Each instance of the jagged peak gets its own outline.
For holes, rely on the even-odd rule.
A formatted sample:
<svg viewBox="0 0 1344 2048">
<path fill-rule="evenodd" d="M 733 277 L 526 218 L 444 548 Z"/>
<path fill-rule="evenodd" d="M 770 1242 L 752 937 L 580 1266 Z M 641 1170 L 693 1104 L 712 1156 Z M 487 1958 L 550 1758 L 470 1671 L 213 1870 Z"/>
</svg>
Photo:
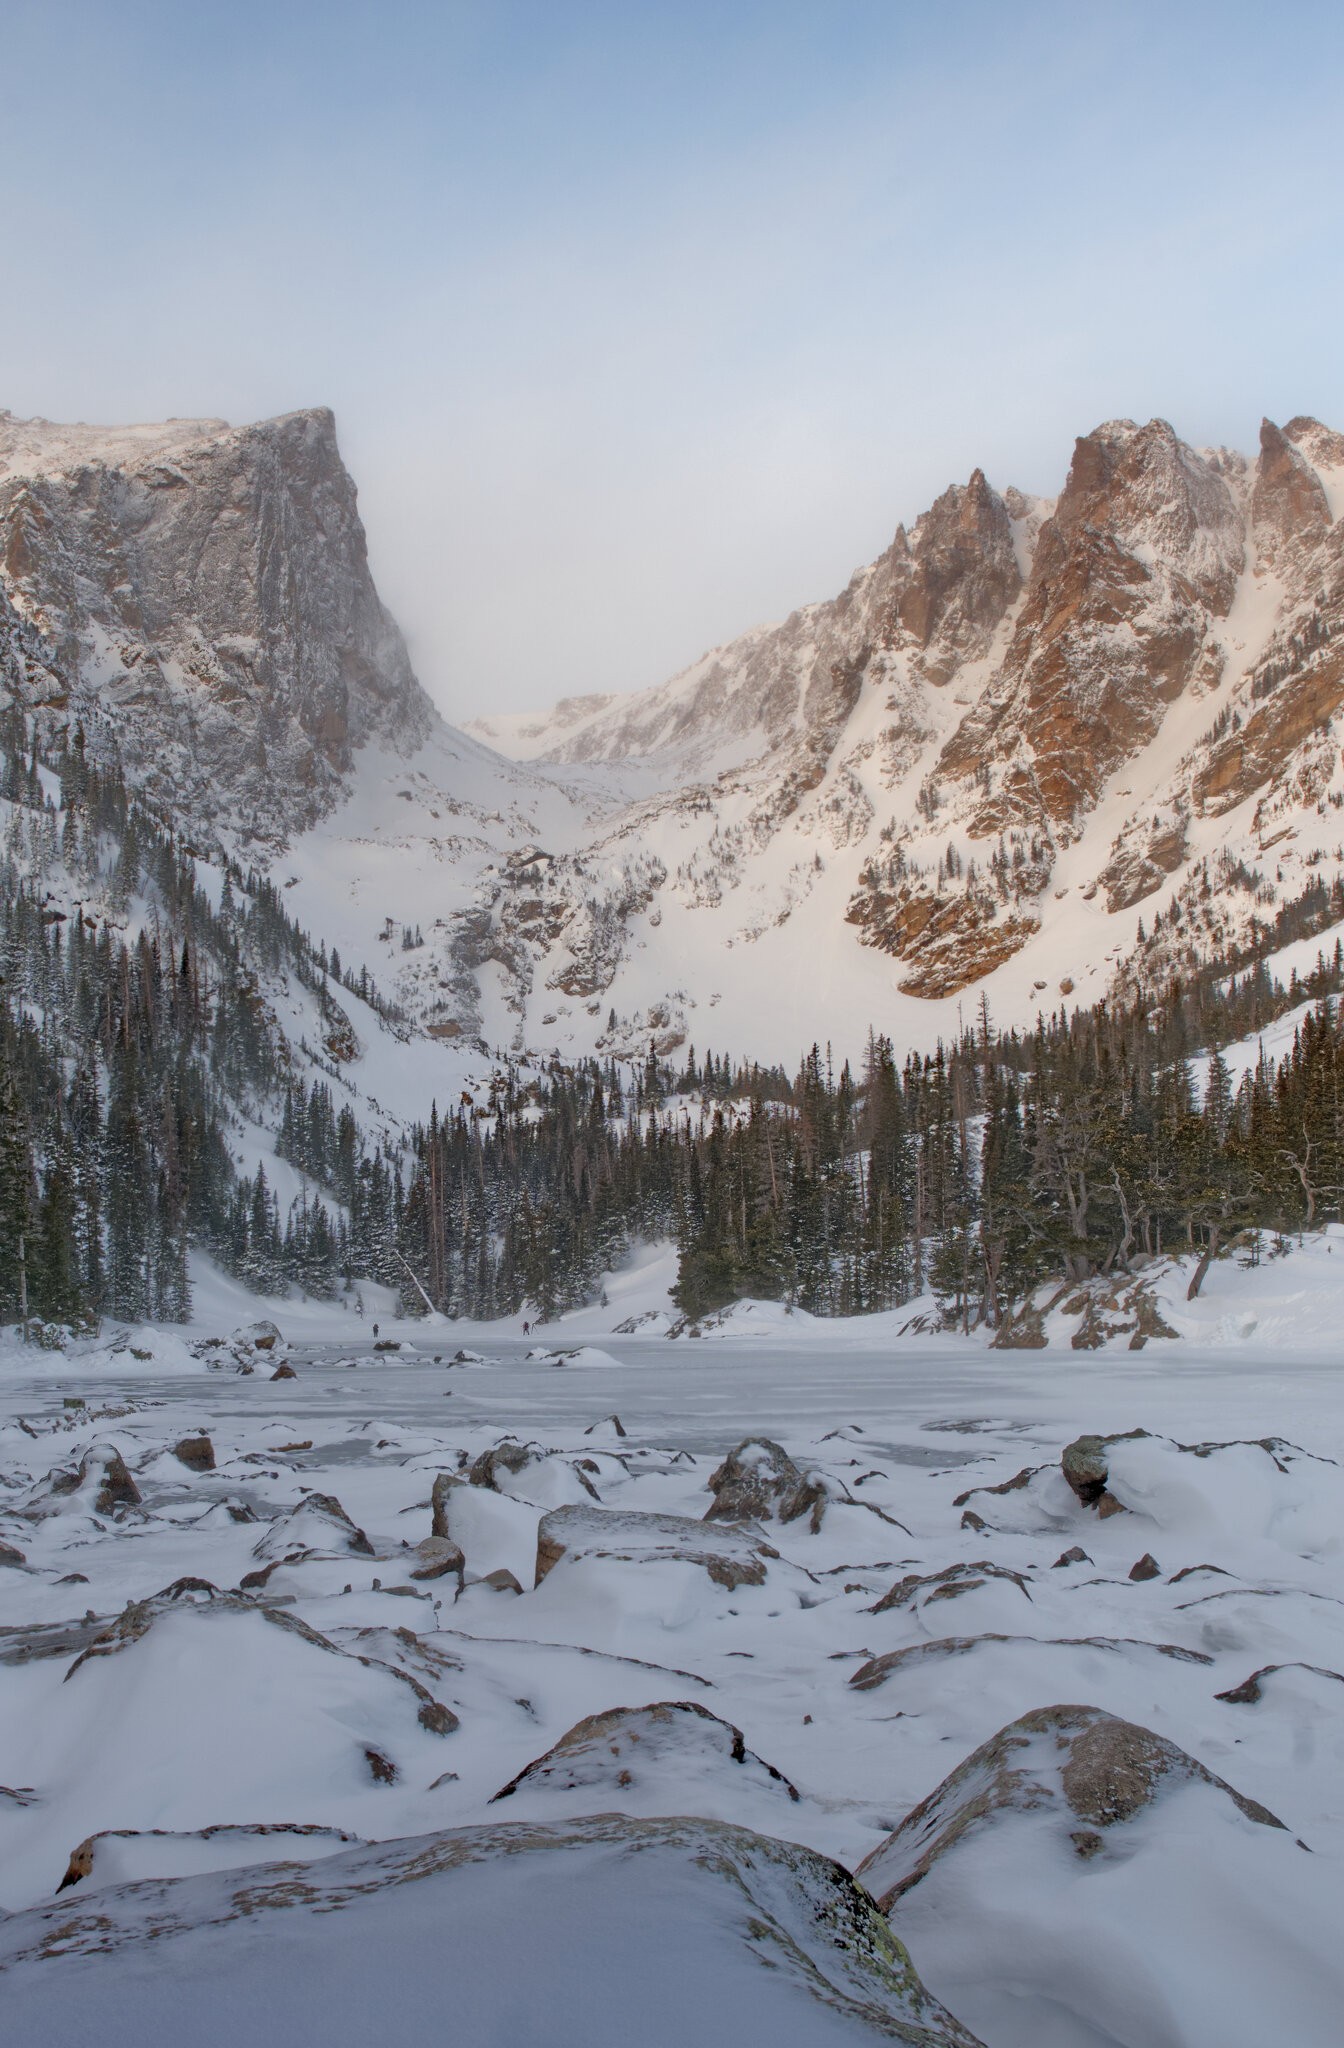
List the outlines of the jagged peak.
<svg viewBox="0 0 1344 2048">
<path fill-rule="evenodd" d="M 1261 423 L 1260 448 L 1251 500 L 1252 518 L 1257 545 L 1267 558 L 1274 560 L 1286 549 L 1313 545 L 1331 525 L 1328 498 L 1316 470 L 1294 442 L 1267 417 Z"/>
<path fill-rule="evenodd" d="M 1285 438 L 1304 451 L 1315 466 L 1330 469 L 1344 467 L 1344 436 L 1312 416 L 1298 415 L 1287 422 L 1282 431 Z"/>
</svg>

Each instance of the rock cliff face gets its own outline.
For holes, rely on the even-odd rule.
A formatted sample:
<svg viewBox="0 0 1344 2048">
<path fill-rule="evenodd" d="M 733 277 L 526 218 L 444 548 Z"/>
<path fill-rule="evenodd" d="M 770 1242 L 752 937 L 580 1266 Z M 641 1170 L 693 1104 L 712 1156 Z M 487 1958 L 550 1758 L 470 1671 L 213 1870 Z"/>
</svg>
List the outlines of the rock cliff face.
<svg viewBox="0 0 1344 2048">
<path fill-rule="evenodd" d="M 224 837 L 283 867 L 296 915 L 370 970 L 432 1037 L 551 1051 L 673 1055 L 688 1039 L 788 1062 L 816 1036 L 856 1051 L 871 1025 L 916 1045 L 956 1025 L 958 999 L 982 989 L 999 1019 L 1030 1022 L 1039 1007 L 1265 949 L 1273 914 L 1344 881 L 1344 437 L 1306 416 L 1262 427 L 1258 457 L 1189 448 L 1166 422 L 1110 421 L 1079 440 L 1057 502 L 994 488 L 980 471 L 945 493 L 838 594 L 713 651 L 673 681 L 629 698 L 566 699 L 550 715 L 481 720 L 467 738 L 436 719 L 371 583 L 355 496 L 325 411 L 234 429 L 212 421 L 109 430 L 0 418 L 0 695 L 51 723 L 76 719 L 192 838 Z"/>
<path fill-rule="evenodd" d="M 482 728 L 499 746 L 557 762 L 652 760 L 668 786 L 656 809 L 664 823 L 688 798 L 714 823 L 691 859 L 669 860 L 667 892 L 699 906 L 773 898 L 765 917 L 754 905 L 732 941 L 753 943 L 819 893 L 833 901 L 847 866 L 848 893 L 836 910 L 864 945 L 897 961 L 896 991 L 929 999 L 952 997 L 1034 953 L 1045 970 L 1014 992 L 1018 1002 L 1115 959 L 1137 937 L 1137 918 L 1107 933 L 1104 923 L 1167 891 L 1171 900 L 1214 854 L 1235 865 L 1272 833 L 1320 840 L 1285 857 L 1338 864 L 1330 814 L 1344 799 L 1336 719 L 1344 706 L 1344 438 L 1306 416 L 1280 427 L 1264 422 L 1258 459 L 1188 447 L 1166 422 L 1111 421 L 1078 440 L 1062 494 L 1052 507 L 993 490 L 981 473 L 946 494 L 838 597 L 720 650 L 659 692 L 566 707 L 563 719 Z M 1080 925 L 1077 902 L 1096 906 L 1062 976 L 1051 929 Z M 763 880 L 797 841 L 811 842 L 782 889 Z M 1291 881 L 1280 856 L 1267 896 Z"/>
<path fill-rule="evenodd" d="M 376 737 L 404 745 L 424 737 L 431 718 L 400 637 L 372 586 L 353 484 L 340 459 L 331 413 L 315 409 L 241 429 L 206 420 L 130 429 L 67 427 L 0 414 L 0 635 L 7 688 L 26 706 L 76 714 L 119 749 L 132 776 L 153 796 L 201 821 L 274 840 L 321 815 L 338 798 L 359 746 Z"/>
</svg>

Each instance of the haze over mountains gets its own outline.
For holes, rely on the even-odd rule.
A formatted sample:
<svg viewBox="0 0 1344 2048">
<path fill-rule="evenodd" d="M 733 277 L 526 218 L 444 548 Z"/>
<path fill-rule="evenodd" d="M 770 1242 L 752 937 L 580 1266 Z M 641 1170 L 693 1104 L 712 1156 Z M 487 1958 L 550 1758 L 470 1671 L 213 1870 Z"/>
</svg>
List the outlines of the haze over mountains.
<svg viewBox="0 0 1344 2048">
<path fill-rule="evenodd" d="M 838 595 L 717 649 L 661 687 L 629 697 L 566 698 L 547 716 L 482 716 L 465 735 L 439 719 L 370 580 L 363 532 L 330 413 L 317 409 L 239 429 L 209 420 L 110 430 L 0 417 L 0 682 L 45 728 L 76 720 L 201 854 L 222 845 L 271 870 L 297 920 L 369 972 L 433 1038 L 522 1050 L 672 1054 L 687 1040 L 788 1063 L 814 1038 L 853 1053 L 873 1025 L 922 1046 L 985 998 L 1005 1023 L 1202 961 L 1264 952 L 1275 908 L 1314 896 L 1340 874 L 1344 772 L 1335 722 L 1344 699 L 1344 438 L 1308 417 L 1263 426 L 1257 457 L 1189 448 L 1165 422 L 1109 422 L 1080 439 L 1057 501 L 1032 500 L 977 473 L 949 490 Z"/>
</svg>

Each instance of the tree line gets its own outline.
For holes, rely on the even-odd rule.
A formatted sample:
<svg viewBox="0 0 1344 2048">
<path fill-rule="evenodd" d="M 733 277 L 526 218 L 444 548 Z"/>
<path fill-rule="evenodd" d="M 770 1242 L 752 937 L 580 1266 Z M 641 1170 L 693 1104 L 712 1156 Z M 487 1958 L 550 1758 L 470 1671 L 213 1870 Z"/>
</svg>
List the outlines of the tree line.
<svg viewBox="0 0 1344 2048">
<path fill-rule="evenodd" d="M 272 882 L 232 860 L 208 870 L 72 732 L 45 752 L 14 710 L 0 717 L 0 1321 L 20 1312 L 67 1323 L 99 1316 L 185 1320 L 191 1305 L 189 1253 L 201 1248 L 259 1293 L 333 1297 L 369 1279 L 399 1288 L 405 1308 L 487 1319 L 530 1308 L 541 1321 L 589 1301 L 636 1243 L 670 1240 L 677 1250 L 676 1306 L 694 1320 L 747 1295 L 794 1302 L 822 1316 L 888 1309 L 933 1291 L 949 1321 L 1000 1324 L 1042 1280 L 1126 1271 L 1139 1256 L 1191 1249 L 1207 1260 L 1244 1232 L 1312 1229 L 1344 1209 L 1344 960 L 1338 943 L 1306 980 L 1278 984 L 1261 961 L 1040 1019 L 1032 1032 L 997 1029 L 987 1009 L 952 1043 L 905 1055 L 874 1033 L 857 1072 L 814 1046 L 794 1073 L 715 1055 L 498 1066 L 487 1102 L 464 1102 L 378 1144 L 360 1129 L 333 1058 L 288 1044 L 268 1000 L 269 976 L 290 975 L 311 994 L 330 1044 L 352 1034 L 339 991 L 365 995 L 396 1030 L 407 1027 L 393 1006 L 296 927 Z M 1234 1076 L 1219 1050 L 1306 1006 L 1289 1046 Z M 1318 929 L 1337 910 L 1338 887 L 1317 883 L 1284 925 Z M 294 1168 L 300 1194 L 279 1200 L 274 1157 Z"/>
</svg>

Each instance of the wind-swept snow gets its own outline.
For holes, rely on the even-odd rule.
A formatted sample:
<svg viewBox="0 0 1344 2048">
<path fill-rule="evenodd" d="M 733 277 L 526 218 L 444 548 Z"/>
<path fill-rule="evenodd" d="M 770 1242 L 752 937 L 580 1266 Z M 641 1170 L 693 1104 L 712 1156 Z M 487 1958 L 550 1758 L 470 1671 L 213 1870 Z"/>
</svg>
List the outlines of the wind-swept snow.
<svg viewBox="0 0 1344 2048">
<path fill-rule="evenodd" d="M 367 1325 L 333 1307 L 277 1314 L 294 1379 L 240 1376 L 241 1342 L 183 1360 L 5 1351 L 0 1433 L 0 1906 L 0 1993 L 24 2038 L 108 2041 L 419 2042 L 444 2000 L 482 2042 L 983 2040 L 994 2048 L 1208 2048 L 1261 2048 L 1280 2013 L 1298 2048 L 1327 2048 L 1344 1985 L 1332 1931 L 1344 1902 L 1344 1579 L 1344 1412 L 1337 1387 L 1344 1239 L 1334 1231 L 1252 1271 L 1221 1261 L 1184 1312 L 1179 1266 L 1153 1284 L 1187 1335 L 1140 1350 L 1006 1352 L 900 1331 L 896 1316 L 824 1327 L 805 1317 L 728 1318 L 710 1343 L 650 1322 L 660 1269 L 535 1341 L 505 1327 L 389 1323 L 402 1351 L 375 1353 Z M 973 1826 L 957 1820 L 990 1766 L 969 1761 L 1021 1723 L 1041 1799 L 997 1795 Z M 1042 1714 L 1054 1709 L 1136 1731 L 1082 1793 Z M 820 1513 L 706 1520 L 720 1492 L 793 1472 Z M 912 1956 L 912 1977 L 845 1873 L 861 1871 Z M 1070 1470 L 1105 1473 L 1106 1513 L 1079 1496 L 1060 1459 L 1086 1433 Z"/>
</svg>

